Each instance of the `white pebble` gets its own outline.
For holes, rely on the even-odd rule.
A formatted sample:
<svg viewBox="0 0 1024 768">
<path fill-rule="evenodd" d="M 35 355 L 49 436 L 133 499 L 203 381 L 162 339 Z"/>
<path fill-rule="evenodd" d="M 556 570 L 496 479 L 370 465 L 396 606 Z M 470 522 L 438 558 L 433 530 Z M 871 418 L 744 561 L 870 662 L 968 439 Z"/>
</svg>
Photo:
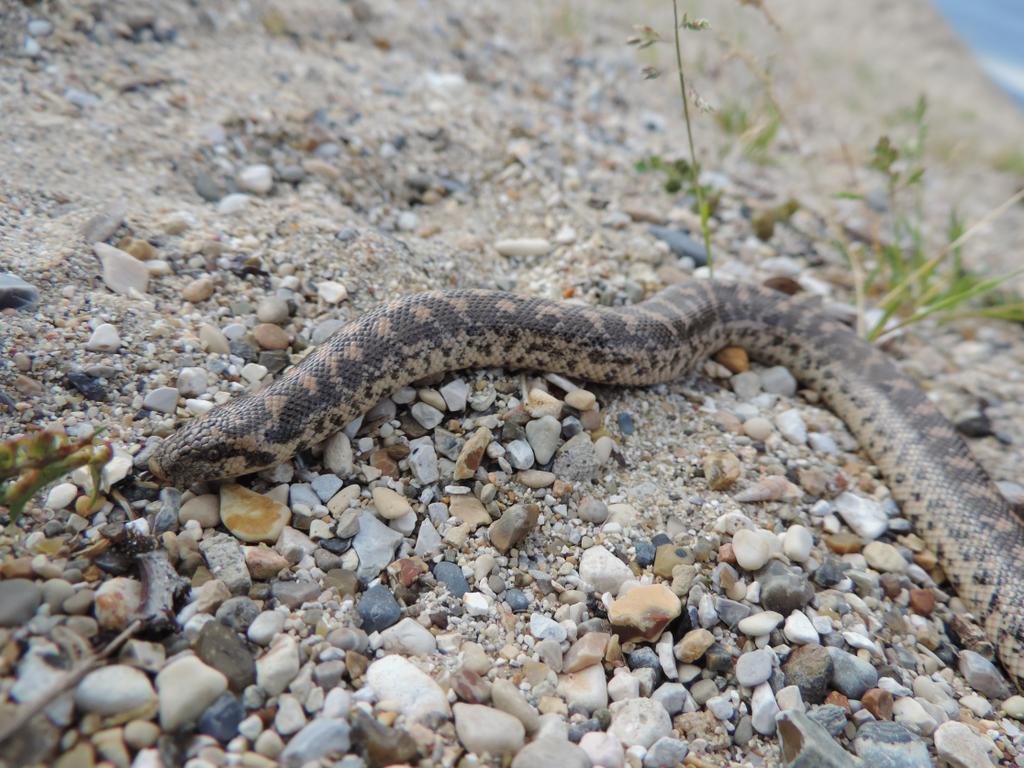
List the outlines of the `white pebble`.
<svg viewBox="0 0 1024 768">
<path fill-rule="evenodd" d="M 122 342 L 116 327 L 108 323 L 102 323 L 93 331 L 85 346 L 88 351 L 115 352 L 120 347 Z"/>
<path fill-rule="evenodd" d="M 337 304 L 346 299 L 348 295 L 346 287 L 340 283 L 333 281 L 323 281 L 317 285 L 318 296 L 324 301 L 329 304 Z"/>
</svg>

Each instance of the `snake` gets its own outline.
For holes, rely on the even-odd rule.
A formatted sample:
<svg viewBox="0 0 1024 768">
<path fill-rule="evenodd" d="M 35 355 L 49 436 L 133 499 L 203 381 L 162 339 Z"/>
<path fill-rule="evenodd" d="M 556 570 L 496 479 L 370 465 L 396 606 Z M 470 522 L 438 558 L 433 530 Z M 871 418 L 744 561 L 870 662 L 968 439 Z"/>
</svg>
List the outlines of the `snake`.
<svg viewBox="0 0 1024 768">
<path fill-rule="evenodd" d="M 1024 689 L 1024 582 L 1019 569 L 1024 560 L 1024 525 L 973 455 L 965 441 L 922 391 L 886 354 L 828 311 L 819 298 L 750 284 L 698 279 L 670 286 L 640 302 L 623 306 L 601 306 L 481 289 L 465 289 L 411 294 L 386 302 L 346 324 L 285 373 L 258 392 L 240 395 L 185 423 L 157 446 L 148 463 L 154 477 L 179 487 L 236 477 L 276 465 L 334 434 L 400 388 L 429 377 L 458 370 L 495 367 L 556 373 L 599 384 L 637 386 L 665 383 L 684 376 L 711 355 L 729 346 L 742 347 L 755 362 L 787 367 L 799 382 L 813 391 L 843 421 L 884 478 L 896 503 L 936 558 L 958 595 L 982 626 L 1000 661 L 1019 689 Z"/>
</svg>

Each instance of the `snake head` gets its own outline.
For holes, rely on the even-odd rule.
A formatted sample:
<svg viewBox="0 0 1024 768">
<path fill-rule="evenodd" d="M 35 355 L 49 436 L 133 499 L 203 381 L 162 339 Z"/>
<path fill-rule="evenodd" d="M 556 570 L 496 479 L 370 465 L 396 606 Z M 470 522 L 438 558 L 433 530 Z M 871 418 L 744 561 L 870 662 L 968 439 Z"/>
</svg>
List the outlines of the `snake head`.
<svg viewBox="0 0 1024 768">
<path fill-rule="evenodd" d="M 156 478 L 169 485 L 185 488 L 198 483 L 221 480 L 257 471 L 277 463 L 272 455 L 253 449 L 244 436 L 232 434 L 220 417 L 225 409 L 214 409 L 204 417 L 191 421 L 161 443 L 148 461 L 149 469 Z"/>
</svg>

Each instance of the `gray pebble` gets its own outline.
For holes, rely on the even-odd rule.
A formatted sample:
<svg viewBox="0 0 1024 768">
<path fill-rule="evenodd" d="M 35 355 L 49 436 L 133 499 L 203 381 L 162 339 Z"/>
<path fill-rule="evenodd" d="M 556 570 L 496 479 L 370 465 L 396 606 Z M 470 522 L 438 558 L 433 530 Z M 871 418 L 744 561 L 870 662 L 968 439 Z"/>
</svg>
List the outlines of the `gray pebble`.
<svg viewBox="0 0 1024 768">
<path fill-rule="evenodd" d="M 381 631 L 397 623 L 401 615 L 401 608 L 392 593 L 384 586 L 379 584 L 370 588 L 363 594 L 358 603 L 357 611 L 362 620 L 362 628 L 365 632 L 370 633 Z"/>
<path fill-rule="evenodd" d="M 32 618 L 43 599 L 43 591 L 39 585 L 30 580 L 17 578 L 0 581 L 0 627 L 16 627 L 26 623 Z"/>
<path fill-rule="evenodd" d="M 866 691 L 876 686 L 878 679 L 878 672 L 874 666 L 854 655 L 846 652 L 838 648 L 830 647 L 828 651 L 833 663 L 833 668 L 831 680 L 833 687 L 851 699 L 860 699 Z"/>
<path fill-rule="evenodd" d="M 38 289 L 14 274 L 0 271 L 0 309 L 29 309 L 37 303 L 39 295 Z"/>
</svg>

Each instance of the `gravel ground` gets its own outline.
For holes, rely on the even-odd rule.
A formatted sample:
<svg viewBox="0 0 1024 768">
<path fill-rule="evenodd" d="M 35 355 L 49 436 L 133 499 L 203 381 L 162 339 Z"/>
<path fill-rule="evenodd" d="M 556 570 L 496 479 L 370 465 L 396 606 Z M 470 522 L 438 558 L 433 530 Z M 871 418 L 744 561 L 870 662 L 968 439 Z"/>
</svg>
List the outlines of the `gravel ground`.
<svg viewBox="0 0 1024 768">
<path fill-rule="evenodd" d="M 302 3 L 18 4 L 0 17 L 0 379 L 0 436 L 56 424 L 79 436 L 104 426 L 116 450 L 95 506 L 83 471 L 50 488 L 0 540 L 0 725 L 129 627 L 134 635 L 3 744 L 0 765 L 119 766 L 550 766 L 897 766 L 1022 764 L 1024 704 L 991 661 L 991 649 L 844 426 L 782 368 L 762 369 L 730 349 L 674 385 L 624 391 L 512 370 L 463 372 L 404 389 L 308 455 L 232 485 L 161 490 L 144 471 L 146 453 L 182 421 L 270 379 L 341 325 L 386 298 L 428 288 L 489 287 L 605 305 L 635 302 L 668 283 L 707 277 L 689 201 L 633 167 L 652 153 L 674 158 L 682 144 L 671 83 L 641 81 L 637 53 L 621 43 L 635 22 L 659 20 L 664 8 L 639 3 L 585 13 L 580 6 L 504 8 L 499 3 Z M 831 244 L 836 224 L 860 232 L 885 217 L 862 206 L 833 205 L 832 191 L 881 183 L 830 148 L 819 126 L 842 124 L 863 154 L 871 121 L 893 103 L 860 99 L 877 82 L 863 76 L 846 104 L 829 92 L 827 111 L 795 106 L 769 164 L 755 164 L 708 121 L 701 123 L 707 181 L 720 197 L 712 225 L 718 275 L 818 293 L 837 314 L 853 317 L 850 270 Z M 886 346 L 960 427 L 1007 496 L 1023 504 L 1024 347 L 1018 325 L 964 322 L 915 327 Z M 928 79 L 943 148 L 985 145 L 985 158 L 931 158 L 926 217 L 940 223 L 954 200 L 975 217 L 1007 197 L 1014 180 L 987 161 L 1019 120 L 953 49 L 913 61 L 966 72 L 954 89 Z M 797 102 L 809 83 L 823 90 L 837 65 L 823 55 L 826 22 L 812 14 L 779 71 L 779 98 Z M 966 258 L 998 270 L 1021 243 L 1017 209 L 973 240 Z M 702 93 L 740 93 L 748 76 L 707 63 L 717 43 L 700 42 Z M 881 25 L 870 49 L 881 72 L 907 22 L 897 14 Z M 161 594 L 175 595 L 172 626 L 132 623 Z M 757 214 L 796 196 L 796 214 L 758 238 Z M 969 85 L 978 115 L 951 126 L 944 118 Z M 764 17 L 745 8 L 721 28 L 764 32 Z M 794 3 L 775 8 L 782 27 L 794 29 Z M 926 16 L 927 43 L 949 36 Z M 786 79 L 787 65 L 822 62 Z"/>
</svg>

